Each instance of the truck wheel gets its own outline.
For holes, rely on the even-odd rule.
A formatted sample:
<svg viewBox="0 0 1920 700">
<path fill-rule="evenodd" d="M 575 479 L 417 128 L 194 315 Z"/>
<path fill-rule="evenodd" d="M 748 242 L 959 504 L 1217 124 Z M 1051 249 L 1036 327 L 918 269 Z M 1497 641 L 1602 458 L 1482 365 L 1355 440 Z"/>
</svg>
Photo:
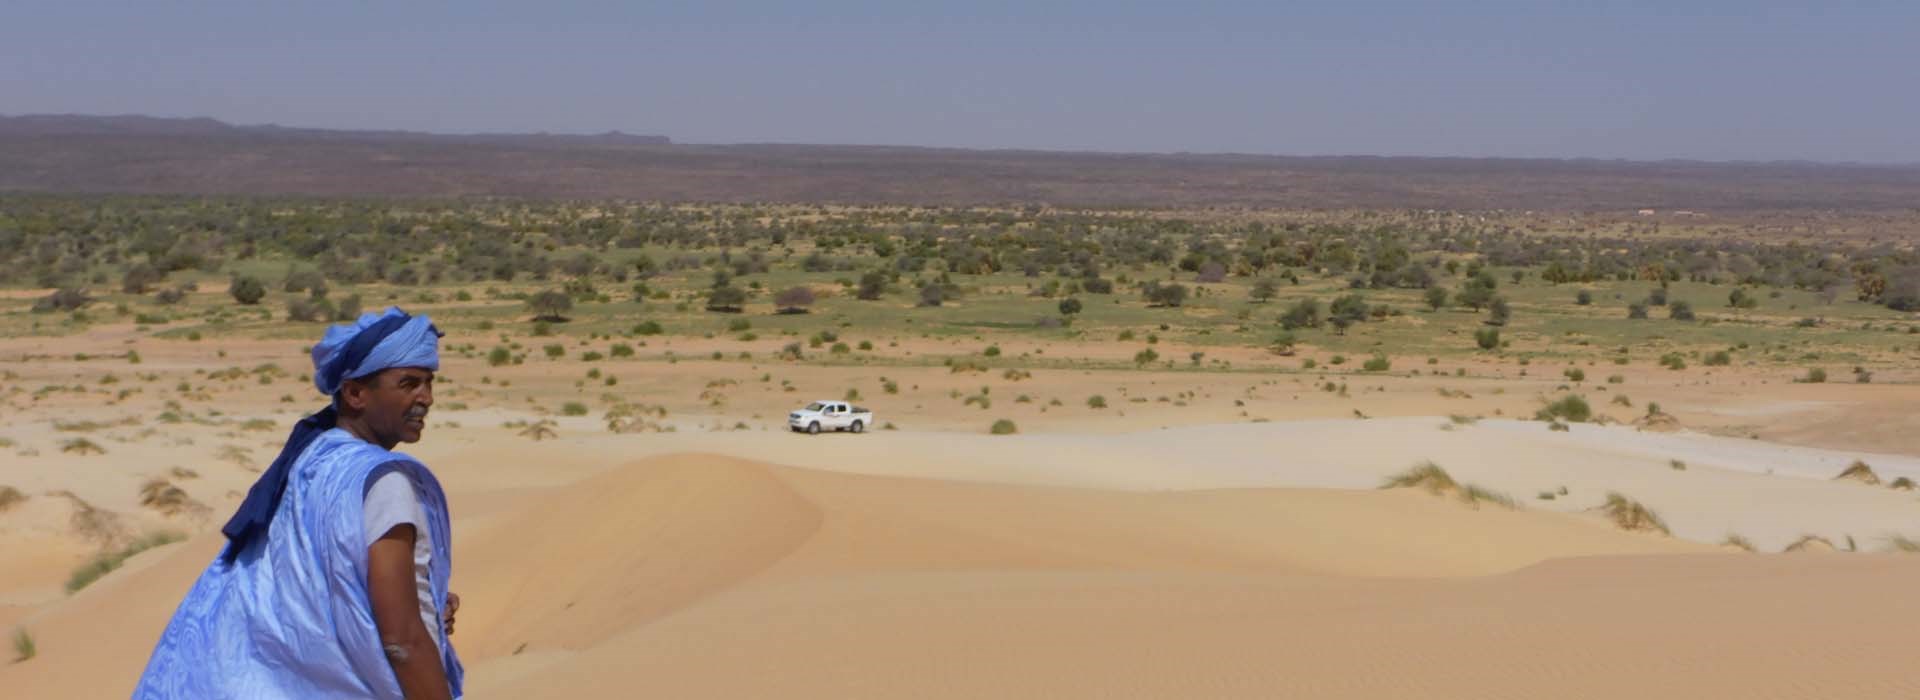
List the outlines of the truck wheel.
<svg viewBox="0 0 1920 700">
<path fill-rule="evenodd" d="M 820 425 L 817 421 L 809 423 L 807 427 L 807 433 L 811 435 L 817 435 L 820 431 Z"/>
<path fill-rule="evenodd" d="M 851 423 L 849 428 L 852 433 L 862 433 L 864 429 L 864 425 L 862 421 L 857 420 Z"/>
</svg>

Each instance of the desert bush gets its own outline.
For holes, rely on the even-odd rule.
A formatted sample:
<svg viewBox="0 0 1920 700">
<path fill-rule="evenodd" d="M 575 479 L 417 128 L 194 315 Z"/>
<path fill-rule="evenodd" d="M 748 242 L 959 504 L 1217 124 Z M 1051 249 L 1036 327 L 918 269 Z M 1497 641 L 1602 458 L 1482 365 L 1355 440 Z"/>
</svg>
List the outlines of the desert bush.
<svg viewBox="0 0 1920 700">
<path fill-rule="evenodd" d="M 631 328 L 630 333 L 637 336 L 645 336 L 660 335 L 664 333 L 662 326 L 656 321 L 649 320 L 640 322 Z"/>
<path fill-rule="evenodd" d="M 164 275 L 154 266 L 145 262 L 130 266 L 122 275 L 122 292 L 128 294 L 144 294 L 155 285 L 164 280 Z"/>
<path fill-rule="evenodd" d="M 1823 383 L 1827 381 L 1827 372 L 1822 368 L 1814 367 L 1816 368 L 1809 368 L 1803 376 L 1796 381 L 1801 383 Z"/>
<path fill-rule="evenodd" d="M 1086 404 L 1090 409 L 1105 409 L 1107 406 L 1107 400 L 1101 395 L 1093 395 L 1087 399 Z"/>
<path fill-rule="evenodd" d="M 1060 300 L 1057 306 L 1059 313 L 1066 316 L 1070 316 L 1081 313 L 1083 309 L 1083 304 L 1079 299 L 1071 297 Z"/>
<path fill-rule="evenodd" d="M 1731 364 L 1731 356 L 1729 352 L 1722 350 L 1710 354 L 1703 360 L 1703 364 L 1710 366 L 1726 366 Z"/>
<path fill-rule="evenodd" d="M 1249 298 L 1258 303 L 1265 303 L 1277 296 L 1278 290 L 1277 284 L 1273 280 L 1263 278 L 1255 282 L 1249 293 Z"/>
<path fill-rule="evenodd" d="M 1487 328 L 1480 328 L 1475 330 L 1475 338 L 1477 346 L 1483 350 L 1494 350 L 1500 347 L 1501 343 L 1500 332 L 1498 328 L 1485 327 Z"/>
<path fill-rule="evenodd" d="M 1137 365 L 1145 365 L 1157 361 L 1160 357 L 1158 353 L 1151 348 L 1146 348 L 1136 353 L 1133 360 Z"/>
<path fill-rule="evenodd" d="M 1644 301 L 1639 302 L 1634 302 L 1629 304 L 1627 318 L 1631 320 L 1640 320 L 1648 318 L 1648 303 Z"/>
<path fill-rule="evenodd" d="M 1695 315 L 1689 303 L 1685 301 L 1674 301 L 1669 306 L 1669 319 L 1679 321 L 1692 321 L 1696 319 Z"/>
<path fill-rule="evenodd" d="M 1561 419 L 1573 422 L 1584 422 L 1591 418 L 1592 413 L 1589 404 L 1582 396 L 1570 394 L 1548 404 L 1536 412 L 1535 420 L 1551 421 Z"/>
<path fill-rule="evenodd" d="M 229 294 L 238 303 L 244 305 L 256 305 L 264 298 L 266 291 L 264 284 L 257 278 L 250 276 L 243 275 L 233 278 L 229 287 Z"/>
<path fill-rule="evenodd" d="M 1143 297 L 1148 301 L 1149 306 L 1162 307 L 1181 307 L 1189 297 L 1190 289 L 1184 285 L 1177 283 L 1163 283 L 1156 281 L 1150 281 L 1142 289 Z"/>
<path fill-rule="evenodd" d="M 565 416 L 585 416 L 588 412 L 588 407 L 582 403 L 578 402 L 567 402 L 562 406 L 561 413 Z"/>
<path fill-rule="evenodd" d="M 1743 536 L 1736 534 L 1730 533 L 1721 541 L 1721 546 L 1739 549 L 1748 552 L 1753 552 L 1757 551 L 1752 542 Z"/>
<path fill-rule="evenodd" d="M 1586 377 L 1584 370 L 1576 367 L 1570 367 L 1563 370 L 1563 375 L 1569 380 L 1573 382 L 1583 382 Z"/>
<path fill-rule="evenodd" d="M 1320 303 L 1316 300 L 1309 298 L 1297 301 L 1286 309 L 1280 317 L 1280 322 L 1284 330 L 1293 330 L 1303 328 L 1315 328 L 1322 324 Z"/>
<path fill-rule="evenodd" d="M 1449 294 L 1446 289 L 1438 286 L 1427 287 L 1424 293 L 1424 300 L 1431 310 L 1437 311 L 1445 307 L 1449 300 Z"/>
<path fill-rule="evenodd" d="M 1382 354 L 1375 354 L 1364 362 L 1362 367 L 1363 371 L 1374 372 L 1381 372 L 1389 370 L 1391 366 L 1390 358 Z"/>
<path fill-rule="evenodd" d="M 997 435 L 1006 435 L 1018 433 L 1017 425 L 1012 421 L 1008 419 L 999 419 L 992 424 L 989 430 L 990 434 Z"/>
<path fill-rule="evenodd" d="M 86 294 L 84 290 L 73 288 L 61 288 L 35 302 L 31 310 L 36 313 L 61 312 L 76 311 L 92 303 L 94 299 Z"/>
<path fill-rule="evenodd" d="M 307 323 L 332 321 L 334 316 L 335 310 L 330 302 L 323 298 L 301 297 L 292 297 L 287 302 L 287 317 L 289 321 Z"/>
<path fill-rule="evenodd" d="M 811 288 L 803 285 L 791 287 L 778 293 L 775 297 L 774 301 L 778 313 L 785 314 L 803 314 L 808 312 L 808 307 L 815 303 L 815 295 Z"/>
<path fill-rule="evenodd" d="M 1590 291 L 1586 290 L 1581 290 L 1576 293 L 1576 304 L 1580 306 L 1586 306 L 1592 304 L 1592 295 Z"/>
<path fill-rule="evenodd" d="M 1489 304 L 1489 317 L 1486 323 L 1495 326 L 1505 326 L 1511 319 L 1512 311 L 1510 305 L 1504 297 L 1495 297 Z"/>
<path fill-rule="evenodd" d="M 30 660 L 37 655 L 37 646 L 33 637 L 25 628 L 16 628 L 12 638 L 15 655 L 12 663 L 18 663 Z"/>
<path fill-rule="evenodd" d="M 709 290 L 705 306 L 706 311 L 725 313 L 738 313 L 742 311 L 747 298 L 746 292 L 730 284 L 726 284 Z"/>
<path fill-rule="evenodd" d="M 503 346 L 496 346 L 489 351 L 487 359 L 489 365 L 494 367 L 503 366 L 511 363 L 512 359 L 512 355 L 510 350 Z"/>
<path fill-rule="evenodd" d="M 944 286 L 930 281 L 919 289 L 919 305 L 925 307 L 940 307 L 946 299 L 946 290 Z"/>
</svg>

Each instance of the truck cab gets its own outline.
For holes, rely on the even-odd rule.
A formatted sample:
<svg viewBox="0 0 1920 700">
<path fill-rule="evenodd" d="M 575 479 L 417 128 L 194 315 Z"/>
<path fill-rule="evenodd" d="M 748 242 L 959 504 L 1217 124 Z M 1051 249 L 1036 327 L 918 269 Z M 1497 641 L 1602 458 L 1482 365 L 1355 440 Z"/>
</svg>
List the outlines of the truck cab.
<svg viewBox="0 0 1920 700">
<path fill-rule="evenodd" d="M 873 423 L 873 413 L 869 410 L 854 406 L 845 401 L 817 400 L 800 409 L 790 413 L 788 423 L 790 430 L 815 434 L 825 430 L 860 433 Z"/>
</svg>

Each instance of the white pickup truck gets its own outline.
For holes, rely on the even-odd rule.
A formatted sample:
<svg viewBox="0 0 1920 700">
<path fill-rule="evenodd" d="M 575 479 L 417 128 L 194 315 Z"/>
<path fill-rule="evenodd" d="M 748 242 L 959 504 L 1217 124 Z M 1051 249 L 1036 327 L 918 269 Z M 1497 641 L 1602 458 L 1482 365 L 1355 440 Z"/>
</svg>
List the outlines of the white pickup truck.
<svg viewBox="0 0 1920 700">
<path fill-rule="evenodd" d="M 842 401 L 819 400 L 811 403 L 804 407 L 789 414 L 788 423 L 791 431 L 817 434 L 823 430 L 847 431 L 860 434 L 873 423 L 873 412 Z"/>
</svg>

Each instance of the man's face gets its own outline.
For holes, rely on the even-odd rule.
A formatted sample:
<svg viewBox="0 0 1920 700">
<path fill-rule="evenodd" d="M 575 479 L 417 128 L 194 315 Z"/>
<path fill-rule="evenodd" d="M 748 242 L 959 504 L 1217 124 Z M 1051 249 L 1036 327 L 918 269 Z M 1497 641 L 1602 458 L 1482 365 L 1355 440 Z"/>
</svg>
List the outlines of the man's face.
<svg viewBox="0 0 1920 700">
<path fill-rule="evenodd" d="M 345 400 L 358 408 L 377 441 L 384 446 L 419 441 L 424 429 L 424 419 L 433 402 L 432 393 L 434 372 L 420 368 L 392 368 L 351 383 L 346 392 Z"/>
</svg>

